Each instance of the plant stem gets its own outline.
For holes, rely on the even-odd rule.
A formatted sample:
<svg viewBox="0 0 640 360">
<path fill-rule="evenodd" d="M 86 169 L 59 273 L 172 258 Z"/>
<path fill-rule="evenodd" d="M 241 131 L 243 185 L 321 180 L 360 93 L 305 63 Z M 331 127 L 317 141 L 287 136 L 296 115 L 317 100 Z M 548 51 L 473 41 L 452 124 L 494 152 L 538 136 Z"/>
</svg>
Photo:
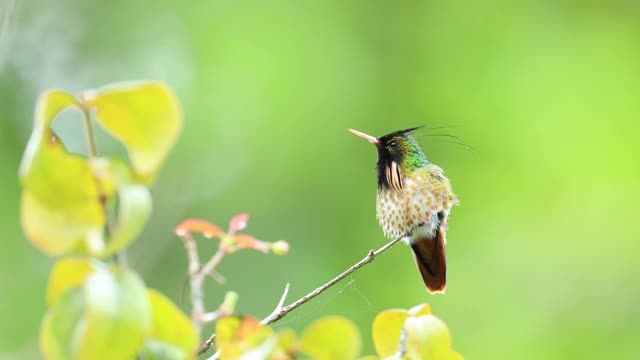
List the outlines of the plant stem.
<svg viewBox="0 0 640 360">
<path fill-rule="evenodd" d="M 210 260 L 206 263 L 198 273 L 198 275 L 203 277 L 215 270 L 217 266 L 221 261 L 226 253 L 223 246 L 221 245 L 220 245 L 217 251 Z"/>
<path fill-rule="evenodd" d="M 182 237 L 188 257 L 188 266 L 190 285 L 190 292 L 192 308 L 192 323 L 198 334 L 201 332 L 201 323 L 200 318 L 205 312 L 203 296 L 203 276 L 199 275 L 200 267 L 200 261 L 195 242 L 191 235 L 188 233 Z"/>
<path fill-rule="evenodd" d="M 85 125 L 85 131 L 89 153 L 89 157 L 93 158 L 97 157 L 97 148 L 91 118 L 90 108 L 84 104 L 84 100 L 81 98 L 80 108 L 81 108 Z M 111 225 L 109 222 L 108 212 L 106 206 L 106 197 L 98 182 L 99 201 L 100 201 L 105 217 L 105 222 L 106 232 L 109 236 L 112 232 Z M 113 258 L 116 263 L 122 267 L 127 267 L 127 260 L 125 251 L 123 250 L 116 252 Z"/>
<path fill-rule="evenodd" d="M 83 116 L 85 124 L 85 130 L 88 145 L 89 153 L 91 157 L 97 157 L 97 149 L 94 135 L 93 130 L 90 113 L 90 109 L 82 104 L 81 109 L 82 107 Z"/>
</svg>

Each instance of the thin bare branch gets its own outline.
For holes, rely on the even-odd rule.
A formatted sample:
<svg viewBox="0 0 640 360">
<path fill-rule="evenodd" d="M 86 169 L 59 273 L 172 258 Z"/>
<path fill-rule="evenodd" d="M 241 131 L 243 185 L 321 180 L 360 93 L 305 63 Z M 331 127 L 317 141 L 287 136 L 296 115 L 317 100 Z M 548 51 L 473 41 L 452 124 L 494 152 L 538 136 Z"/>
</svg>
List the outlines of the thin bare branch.
<svg viewBox="0 0 640 360">
<path fill-rule="evenodd" d="M 264 326 L 278 321 L 292 311 L 317 296 L 361 267 L 373 261 L 376 256 L 387 250 L 399 242 L 405 236 L 401 236 L 391 241 L 375 251 L 371 249 L 363 259 L 356 263 L 346 270 L 323 285 L 317 288 L 301 298 L 286 307 L 282 307 L 288 293 L 289 284 L 285 287 L 285 291 L 278 305 L 274 311 L 261 322 Z M 217 335 L 214 333 L 202 344 L 197 354 L 199 355 L 207 351 L 212 345 Z M 218 359 L 219 354 L 217 353 L 207 359 L 212 360 Z"/>
<path fill-rule="evenodd" d="M 213 333 L 200 347 L 197 352 L 197 355 L 200 355 L 207 351 L 213 344 L 216 338 L 216 333 Z M 210 359 L 213 358 L 212 356 Z"/>
<path fill-rule="evenodd" d="M 265 318 L 261 322 L 262 325 L 271 323 L 273 318 L 282 311 L 283 306 L 289 291 L 290 285 L 290 283 L 287 283 L 284 290 L 283 294 L 278 304 L 272 313 Z"/>
<path fill-rule="evenodd" d="M 385 251 L 401 240 L 405 236 L 401 236 L 391 241 L 382 247 L 375 251 L 371 249 L 369 252 L 364 258 L 339 275 L 332 279 L 328 282 L 309 293 L 293 303 L 281 309 L 270 321 L 265 323 L 265 325 L 275 322 L 279 320 L 298 307 L 317 296 L 361 267 L 374 260 L 376 256 Z"/>
<path fill-rule="evenodd" d="M 225 315 L 224 312 L 219 309 L 215 311 L 202 314 L 201 318 L 200 319 L 201 323 L 208 323 L 213 322 L 220 318 L 221 316 Z"/>
<path fill-rule="evenodd" d="M 190 233 L 185 233 L 182 237 L 185 248 L 188 258 L 188 267 L 190 284 L 190 288 L 192 311 L 192 323 L 198 334 L 201 332 L 201 319 L 205 311 L 203 295 L 203 276 L 199 275 L 200 265 L 200 261 L 195 242 Z"/>
<path fill-rule="evenodd" d="M 211 270 L 207 275 L 217 282 L 218 284 L 222 285 L 226 282 L 226 278 L 221 274 L 218 272 L 214 270 Z"/>
<path fill-rule="evenodd" d="M 221 244 L 216 252 L 208 262 L 199 270 L 198 275 L 199 276 L 205 276 L 212 273 L 223 258 L 226 252 L 224 248 Z"/>
</svg>

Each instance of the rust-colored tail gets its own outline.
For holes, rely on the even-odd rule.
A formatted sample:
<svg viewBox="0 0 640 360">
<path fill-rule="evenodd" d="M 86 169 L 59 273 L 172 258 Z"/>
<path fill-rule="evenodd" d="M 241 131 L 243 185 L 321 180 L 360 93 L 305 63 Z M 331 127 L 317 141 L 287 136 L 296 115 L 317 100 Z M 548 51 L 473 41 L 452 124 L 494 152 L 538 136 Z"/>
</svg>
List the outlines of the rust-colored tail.
<svg viewBox="0 0 640 360">
<path fill-rule="evenodd" d="M 445 241 L 445 230 L 440 226 L 432 238 L 423 238 L 415 239 L 411 246 L 413 250 L 415 260 L 428 291 L 433 294 L 437 292 L 444 293 L 446 286 L 446 264 Z"/>
</svg>

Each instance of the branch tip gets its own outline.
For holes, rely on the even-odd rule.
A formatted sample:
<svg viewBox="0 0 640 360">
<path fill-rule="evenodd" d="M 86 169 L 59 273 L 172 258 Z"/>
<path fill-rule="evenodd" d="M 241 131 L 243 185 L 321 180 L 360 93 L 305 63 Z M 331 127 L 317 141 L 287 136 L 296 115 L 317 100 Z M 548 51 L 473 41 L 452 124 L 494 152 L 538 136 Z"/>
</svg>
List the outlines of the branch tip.
<svg viewBox="0 0 640 360">
<path fill-rule="evenodd" d="M 279 302 L 276 307 L 271 314 L 270 314 L 264 319 L 261 322 L 262 325 L 266 325 L 271 323 L 283 316 L 282 312 L 284 303 L 288 294 L 289 289 L 290 287 L 290 283 L 287 283 L 284 290 Z"/>
</svg>

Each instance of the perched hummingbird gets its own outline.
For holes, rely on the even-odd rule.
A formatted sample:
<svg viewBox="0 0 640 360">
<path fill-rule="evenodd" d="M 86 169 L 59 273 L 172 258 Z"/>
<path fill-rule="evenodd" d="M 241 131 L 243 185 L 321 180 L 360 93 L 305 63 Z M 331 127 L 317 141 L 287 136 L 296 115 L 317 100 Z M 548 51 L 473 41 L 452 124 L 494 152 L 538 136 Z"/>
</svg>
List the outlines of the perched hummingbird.
<svg viewBox="0 0 640 360">
<path fill-rule="evenodd" d="M 446 285 L 446 256 L 445 252 L 447 221 L 451 207 L 459 204 L 457 197 L 453 194 L 450 183 L 441 168 L 429 162 L 415 139 L 409 135 L 421 128 L 417 127 L 398 131 L 377 138 L 349 128 L 350 132 L 369 141 L 377 147 L 378 154 L 377 167 L 377 181 L 378 185 L 376 211 L 377 218 L 386 237 L 393 238 L 404 236 L 403 241 L 410 245 L 413 251 L 415 261 L 429 293 L 444 292 Z"/>
</svg>

